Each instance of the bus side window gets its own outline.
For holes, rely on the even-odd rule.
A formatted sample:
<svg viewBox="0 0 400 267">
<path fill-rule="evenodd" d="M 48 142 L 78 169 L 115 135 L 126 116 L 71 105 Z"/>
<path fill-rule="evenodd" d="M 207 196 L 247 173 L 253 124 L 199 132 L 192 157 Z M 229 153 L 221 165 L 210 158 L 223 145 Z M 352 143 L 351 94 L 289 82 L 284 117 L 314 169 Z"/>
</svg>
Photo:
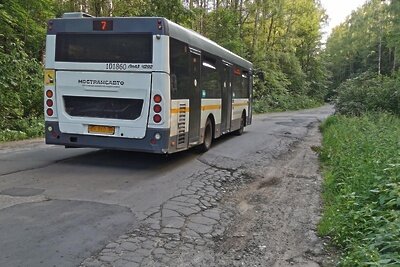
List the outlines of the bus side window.
<svg viewBox="0 0 400 267">
<path fill-rule="evenodd" d="M 202 98 L 221 98 L 221 91 L 219 73 L 217 69 L 217 67 L 216 60 L 212 58 L 204 56 L 202 62 L 202 67 L 201 71 L 202 75 Z"/>
<path fill-rule="evenodd" d="M 188 98 L 189 94 L 188 88 L 191 88 L 190 59 L 187 45 L 184 43 L 170 37 L 170 72 L 171 95 L 172 99 L 184 99 Z"/>
<path fill-rule="evenodd" d="M 235 68 L 233 79 L 233 98 L 249 98 L 249 88 L 250 90 L 249 83 L 249 75 L 248 71 L 242 71 L 238 68 Z"/>
</svg>

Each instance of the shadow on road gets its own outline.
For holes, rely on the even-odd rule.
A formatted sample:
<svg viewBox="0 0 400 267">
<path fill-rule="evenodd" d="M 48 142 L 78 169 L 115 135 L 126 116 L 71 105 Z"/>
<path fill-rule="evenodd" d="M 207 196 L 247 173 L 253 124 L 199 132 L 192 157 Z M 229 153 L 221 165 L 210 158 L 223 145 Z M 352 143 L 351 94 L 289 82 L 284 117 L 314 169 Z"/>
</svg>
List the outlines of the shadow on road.
<svg viewBox="0 0 400 267">
<path fill-rule="evenodd" d="M 112 168 L 122 168 L 134 170 L 143 170 L 158 169 L 173 165 L 179 165 L 184 162 L 194 159 L 197 155 L 193 150 L 167 155 L 152 154 L 148 153 L 125 151 L 109 150 L 97 150 L 59 161 L 58 164 L 79 165 L 94 166 Z"/>
<path fill-rule="evenodd" d="M 160 169 L 169 166 L 178 166 L 186 162 L 191 161 L 202 155 L 195 147 L 188 150 L 172 154 L 164 155 L 129 151 L 107 150 L 97 150 L 82 154 L 58 161 L 58 164 L 79 165 L 95 166 L 113 168 L 122 168 L 136 170 Z M 228 134 L 214 140 L 210 151 L 217 147 L 234 138 L 239 138 L 233 134 Z M 245 131 L 243 135 L 247 133 Z"/>
</svg>

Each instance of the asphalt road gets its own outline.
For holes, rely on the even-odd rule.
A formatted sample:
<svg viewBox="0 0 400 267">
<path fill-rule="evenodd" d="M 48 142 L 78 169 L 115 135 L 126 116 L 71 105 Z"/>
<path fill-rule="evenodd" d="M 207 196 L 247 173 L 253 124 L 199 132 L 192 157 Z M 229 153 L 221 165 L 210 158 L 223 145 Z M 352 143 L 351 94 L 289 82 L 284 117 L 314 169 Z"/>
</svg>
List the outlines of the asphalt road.
<svg viewBox="0 0 400 267">
<path fill-rule="evenodd" d="M 183 245 L 189 249 L 201 244 L 205 240 L 222 234 L 225 230 L 218 222 L 224 215 L 224 211 L 219 209 L 219 202 L 231 185 L 245 178 L 246 169 L 257 168 L 257 162 L 266 161 L 287 151 L 293 143 L 305 136 L 310 125 L 318 123 L 332 113 L 332 107 L 326 106 L 321 108 L 302 111 L 255 116 L 252 125 L 247 127 L 243 136 L 227 136 L 217 140 L 210 151 L 201 155 L 193 151 L 187 151 L 166 157 L 157 155 L 130 152 L 88 149 L 66 149 L 62 147 L 44 145 L 41 140 L 35 142 L 0 145 L 0 266 L 108 266 L 165 266 L 171 259 L 169 251 Z"/>
</svg>

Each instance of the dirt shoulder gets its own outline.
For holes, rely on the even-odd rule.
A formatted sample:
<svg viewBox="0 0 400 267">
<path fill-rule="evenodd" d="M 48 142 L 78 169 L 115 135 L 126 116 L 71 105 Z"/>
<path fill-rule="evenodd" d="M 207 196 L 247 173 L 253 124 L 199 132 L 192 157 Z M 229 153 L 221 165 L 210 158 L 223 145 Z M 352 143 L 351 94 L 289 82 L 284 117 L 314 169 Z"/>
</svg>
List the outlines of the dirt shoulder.
<svg viewBox="0 0 400 267">
<path fill-rule="evenodd" d="M 233 171 L 241 173 L 241 178 L 235 186 L 228 188 L 220 202 L 219 209 L 223 211 L 219 223 L 224 230 L 221 235 L 217 235 L 204 246 L 195 246 L 195 249 L 180 249 L 174 253 L 174 260 L 169 262 L 170 266 L 271 266 L 275 267 L 290 266 L 334 266 L 333 260 L 324 247 L 324 240 L 317 236 L 317 225 L 321 215 L 322 207 L 321 193 L 322 179 L 319 168 L 318 154 L 313 150 L 321 144 L 321 135 L 318 128 L 320 119 L 309 123 L 304 134 L 294 137 L 291 132 L 285 132 L 287 138 L 282 138 L 280 143 L 274 151 L 259 150 L 251 161 Z M 222 169 L 224 165 L 214 161 L 213 165 Z"/>
<path fill-rule="evenodd" d="M 324 242 L 316 234 L 317 224 L 320 218 L 322 202 L 321 197 L 321 190 L 322 178 L 320 174 L 318 156 L 312 148 L 320 145 L 321 137 L 316 123 L 309 125 L 305 138 L 294 143 L 288 151 L 264 166 L 249 172 L 255 179 L 237 192 L 224 200 L 224 204 L 235 212 L 234 219 L 227 230 L 216 245 L 216 253 L 217 265 L 224 266 L 328 266 L 330 261 L 324 250 Z"/>
</svg>

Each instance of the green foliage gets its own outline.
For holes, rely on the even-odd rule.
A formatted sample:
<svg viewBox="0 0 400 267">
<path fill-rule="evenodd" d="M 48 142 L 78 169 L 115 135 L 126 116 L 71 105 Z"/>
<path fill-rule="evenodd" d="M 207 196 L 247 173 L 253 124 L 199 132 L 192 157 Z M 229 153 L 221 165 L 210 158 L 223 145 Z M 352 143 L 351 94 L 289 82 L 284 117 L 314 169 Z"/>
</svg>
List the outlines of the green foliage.
<svg viewBox="0 0 400 267">
<path fill-rule="evenodd" d="M 319 233 L 330 236 L 333 244 L 342 249 L 343 253 L 340 263 L 341 266 L 400 266 L 400 260 L 400 129 L 400 120 L 397 116 L 381 113 L 355 117 L 335 116 L 331 117 L 322 125 L 323 137 L 323 145 L 321 153 L 321 159 L 325 168 L 325 178 L 323 195 L 325 204 L 323 217 L 319 225 Z"/>
<path fill-rule="evenodd" d="M 47 0 L 27 1 L 21 0 L 7 0 L 0 5 L 0 26 L 1 30 L 0 35 L 0 141 L 3 141 L 37 136 L 43 133 L 39 126 L 44 123 L 39 123 L 43 113 L 43 69 L 39 59 L 43 53 L 46 24 L 47 19 L 52 16 L 53 0 Z"/>
<path fill-rule="evenodd" d="M 247 6 L 252 13 L 251 22 L 244 27 L 248 36 L 243 37 L 247 46 L 252 48 L 249 52 L 252 60 L 255 64 L 255 68 L 264 73 L 265 82 L 256 80 L 254 88 L 254 95 L 258 105 L 267 104 L 268 106 L 257 110 L 269 110 L 273 104 L 279 109 L 302 107 L 307 103 L 311 103 L 311 107 L 316 103 L 320 103 L 325 98 L 327 91 L 328 72 L 320 54 L 321 50 L 320 42 L 321 36 L 319 31 L 326 18 L 325 14 L 318 2 L 305 0 L 297 1 L 286 1 L 276 0 L 274 1 L 257 1 Z M 296 105 L 285 105 L 297 99 L 301 102 Z M 311 99 L 315 101 L 301 101 L 304 99 Z"/>
<path fill-rule="evenodd" d="M 335 28 L 327 41 L 325 54 L 329 70 L 332 74 L 332 85 L 331 90 L 335 89 L 343 82 L 350 78 L 353 78 L 365 72 L 372 72 L 388 76 L 396 72 L 399 68 L 400 37 L 399 33 L 400 25 L 400 1 L 394 1 L 370 0 L 366 2 L 362 7 L 352 13 L 345 22 Z"/>
<path fill-rule="evenodd" d="M 289 79 L 290 83 L 287 88 L 288 91 L 293 94 L 305 94 L 308 90 L 308 84 L 306 80 L 306 75 L 301 67 L 299 60 L 294 54 L 290 53 L 279 53 L 279 65 L 281 70 L 285 75 Z"/>
<path fill-rule="evenodd" d="M 13 43 L 9 54 L 0 53 L 0 85 L 0 114 L 3 114 L 0 118 L 0 128 L 9 135 L 13 131 L 25 131 L 30 127 L 21 126 L 20 120 L 27 122 L 32 118 L 37 118 L 41 116 L 43 112 L 42 83 L 43 76 L 41 64 L 35 59 L 29 57 L 22 47 L 21 43 Z M 30 137 L 30 132 L 26 134 Z"/>
<path fill-rule="evenodd" d="M 8 128 L 0 130 L 0 142 L 9 141 L 20 140 L 30 138 L 38 137 L 44 135 L 44 122 L 42 117 L 35 118 L 23 119 L 13 120 L 12 126 Z"/>
<path fill-rule="evenodd" d="M 44 48 L 45 32 L 47 20 L 53 15 L 53 0 L 37 0 L 33 1 L 21 0 L 4 0 L 0 5 L 0 52 L 7 53 L 13 50 L 13 44 L 17 42 L 22 42 L 26 52 L 29 56 L 40 59 Z"/>
<path fill-rule="evenodd" d="M 227 49 L 236 53 L 241 54 L 244 49 L 244 45 L 241 39 L 240 34 L 237 28 L 238 20 L 237 15 L 235 11 L 231 9 L 223 9 L 221 8 L 207 14 L 206 21 L 204 28 L 205 32 L 207 33 L 207 37 L 216 42 Z"/>
<path fill-rule="evenodd" d="M 254 101 L 253 108 L 255 113 L 262 113 L 276 111 L 296 110 L 316 107 L 321 106 L 324 102 L 309 97 L 305 95 L 278 94 L 277 94 L 268 95 L 268 96 Z"/>
<path fill-rule="evenodd" d="M 350 115 L 359 115 L 371 111 L 385 111 L 400 115 L 400 73 L 393 77 L 387 77 L 369 73 L 364 74 L 342 83 L 337 90 L 338 94 L 337 98 L 335 101 L 337 113 Z"/>
<path fill-rule="evenodd" d="M 326 59 L 320 56 L 316 56 L 315 58 L 309 59 L 314 62 L 310 66 L 307 75 L 308 90 L 306 93 L 308 96 L 319 101 L 321 101 L 329 99 L 329 90 L 330 84 L 329 79 L 331 75 L 327 68 Z"/>
</svg>

